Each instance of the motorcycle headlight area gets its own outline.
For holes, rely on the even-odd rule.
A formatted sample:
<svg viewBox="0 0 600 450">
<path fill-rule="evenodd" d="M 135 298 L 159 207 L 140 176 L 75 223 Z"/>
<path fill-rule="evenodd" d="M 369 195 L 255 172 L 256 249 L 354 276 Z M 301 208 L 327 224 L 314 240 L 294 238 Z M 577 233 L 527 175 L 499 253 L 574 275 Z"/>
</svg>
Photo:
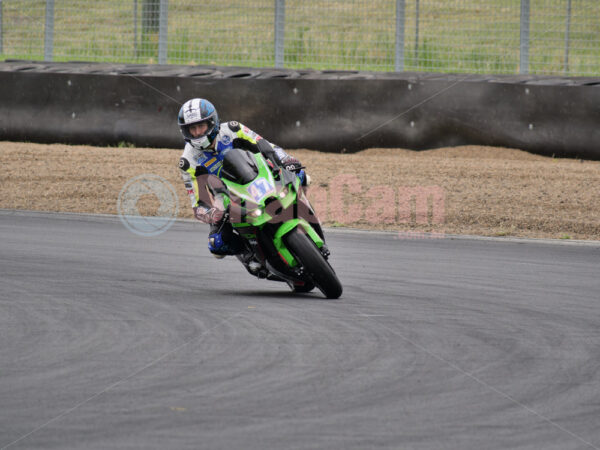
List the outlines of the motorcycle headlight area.
<svg viewBox="0 0 600 450">
<path fill-rule="evenodd" d="M 259 208 L 256 209 L 248 213 L 249 216 L 254 218 L 258 218 L 259 217 L 264 213 L 263 209 Z"/>
<path fill-rule="evenodd" d="M 284 199 L 289 193 L 289 187 L 287 186 L 285 186 L 279 193 L 278 195 L 280 199 Z"/>
</svg>

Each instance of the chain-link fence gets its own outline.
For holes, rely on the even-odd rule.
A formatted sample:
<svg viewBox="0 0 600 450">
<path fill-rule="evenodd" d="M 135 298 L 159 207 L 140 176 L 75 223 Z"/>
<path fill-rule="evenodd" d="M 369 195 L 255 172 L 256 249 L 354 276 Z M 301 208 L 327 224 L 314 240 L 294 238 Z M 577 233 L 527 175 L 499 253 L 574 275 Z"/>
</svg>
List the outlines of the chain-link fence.
<svg viewBox="0 0 600 450">
<path fill-rule="evenodd" d="M 600 76 L 600 0 L 215 0 L 97 0 L 0 0 L 0 59 L 42 59 L 50 61 L 89 61 L 269 67 L 387 71 L 416 71 L 513 74 L 520 73 Z"/>
</svg>

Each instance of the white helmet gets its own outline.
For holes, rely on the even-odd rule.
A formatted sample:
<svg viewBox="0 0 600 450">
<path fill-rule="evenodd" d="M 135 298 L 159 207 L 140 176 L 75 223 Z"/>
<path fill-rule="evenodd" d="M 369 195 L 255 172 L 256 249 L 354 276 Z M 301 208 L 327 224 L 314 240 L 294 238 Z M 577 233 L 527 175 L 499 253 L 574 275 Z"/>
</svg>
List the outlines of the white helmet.
<svg viewBox="0 0 600 450">
<path fill-rule="evenodd" d="M 200 150 L 208 148 L 213 142 L 219 131 L 219 120 L 217 112 L 213 104 L 207 100 L 199 98 L 194 98 L 184 103 L 179 112 L 178 117 L 178 122 L 180 129 L 185 141 L 189 143 L 194 147 Z M 194 137 L 190 132 L 190 125 L 206 122 L 208 125 L 207 131 L 201 136 Z"/>
</svg>

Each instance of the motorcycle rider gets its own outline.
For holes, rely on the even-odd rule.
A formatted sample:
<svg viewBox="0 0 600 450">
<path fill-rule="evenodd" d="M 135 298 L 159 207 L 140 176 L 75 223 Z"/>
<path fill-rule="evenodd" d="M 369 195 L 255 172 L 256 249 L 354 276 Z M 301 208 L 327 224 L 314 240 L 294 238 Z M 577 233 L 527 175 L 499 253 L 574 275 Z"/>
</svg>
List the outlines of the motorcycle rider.
<svg viewBox="0 0 600 450">
<path fill-rule="evenodd" d="M 221 123 L 216 109 L 210 101 L 200 98 L 194 98 L 187 101 L 181 106 L 178 116 L 178 124 L 186 144 L 179 164 L 186 189 L 191 201 L 195 216 L 198 220 L 210 224 L 208 243 L 209 250 L 216 258 L 222 258 L 226 255 L 233 255 L 243 253 L 245 248 L 242 238 L 236 233 L 219 206 L 219 192 L 205 175 L 214 175 L 218 177 L 223 164 L 223 159 L 227 149 L 240 148 L 256 153 L 261 152 L 271 163 L 295 172 L 305 187 L 309 184 L 310 179 L 297 159 L 289 155 L 281 148 L 268 142 L 259 135 L 245 126 L 235 121 Z"/>
</svg>

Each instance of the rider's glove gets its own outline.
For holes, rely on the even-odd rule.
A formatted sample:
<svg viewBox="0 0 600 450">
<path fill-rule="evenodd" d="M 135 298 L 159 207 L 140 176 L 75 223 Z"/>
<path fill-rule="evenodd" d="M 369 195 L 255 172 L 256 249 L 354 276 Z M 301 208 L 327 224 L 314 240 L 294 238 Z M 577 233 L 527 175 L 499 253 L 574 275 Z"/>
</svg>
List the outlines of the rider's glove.
<svg viewBox="0 0 600 450">
<path fill-rule="evenodd" d="M 301 182 L 302 187 L 303 186 L 309 186 L 311 181 L 310 176 L 305 172 L 306 171 L 302 169 L 297 172 L 298 179 L 299 178 Z"/>
<path fill-rule="evenodd" d="M 297 158 L 288 155 L 288 156 L 284 157 L 281 161 L 282 166 L 287 170 L 294 172 L 298 172 L 302 167 L 302 166 L 300 162 Z"/>
<path fill-rule="evenodd" d="M 310 178 L 303 169 L 300 161 L 296 158 L 289 155 L 282 159 L 281 163 L 285 169 L 294 172 L 299 177 L 302 186 L 308 186 L 310 183 Z"/>
<path fill-rule="evenodd" d="M 194 214 L 197 219 L 205 223 L 212 224 L 217 224 L 222 221 L 224 215 L 223 211 L 214 207 L 209 209 L 201 207 L 194 207 Z"/>
<path fill-rule="evenodd" d="M 220 209 L 215 208 L 211 208 L 208 212 L 209 218 L 208 224 L 218 224 L 223 221 L 224 216 L 224 212 Z"/>
</svg>

